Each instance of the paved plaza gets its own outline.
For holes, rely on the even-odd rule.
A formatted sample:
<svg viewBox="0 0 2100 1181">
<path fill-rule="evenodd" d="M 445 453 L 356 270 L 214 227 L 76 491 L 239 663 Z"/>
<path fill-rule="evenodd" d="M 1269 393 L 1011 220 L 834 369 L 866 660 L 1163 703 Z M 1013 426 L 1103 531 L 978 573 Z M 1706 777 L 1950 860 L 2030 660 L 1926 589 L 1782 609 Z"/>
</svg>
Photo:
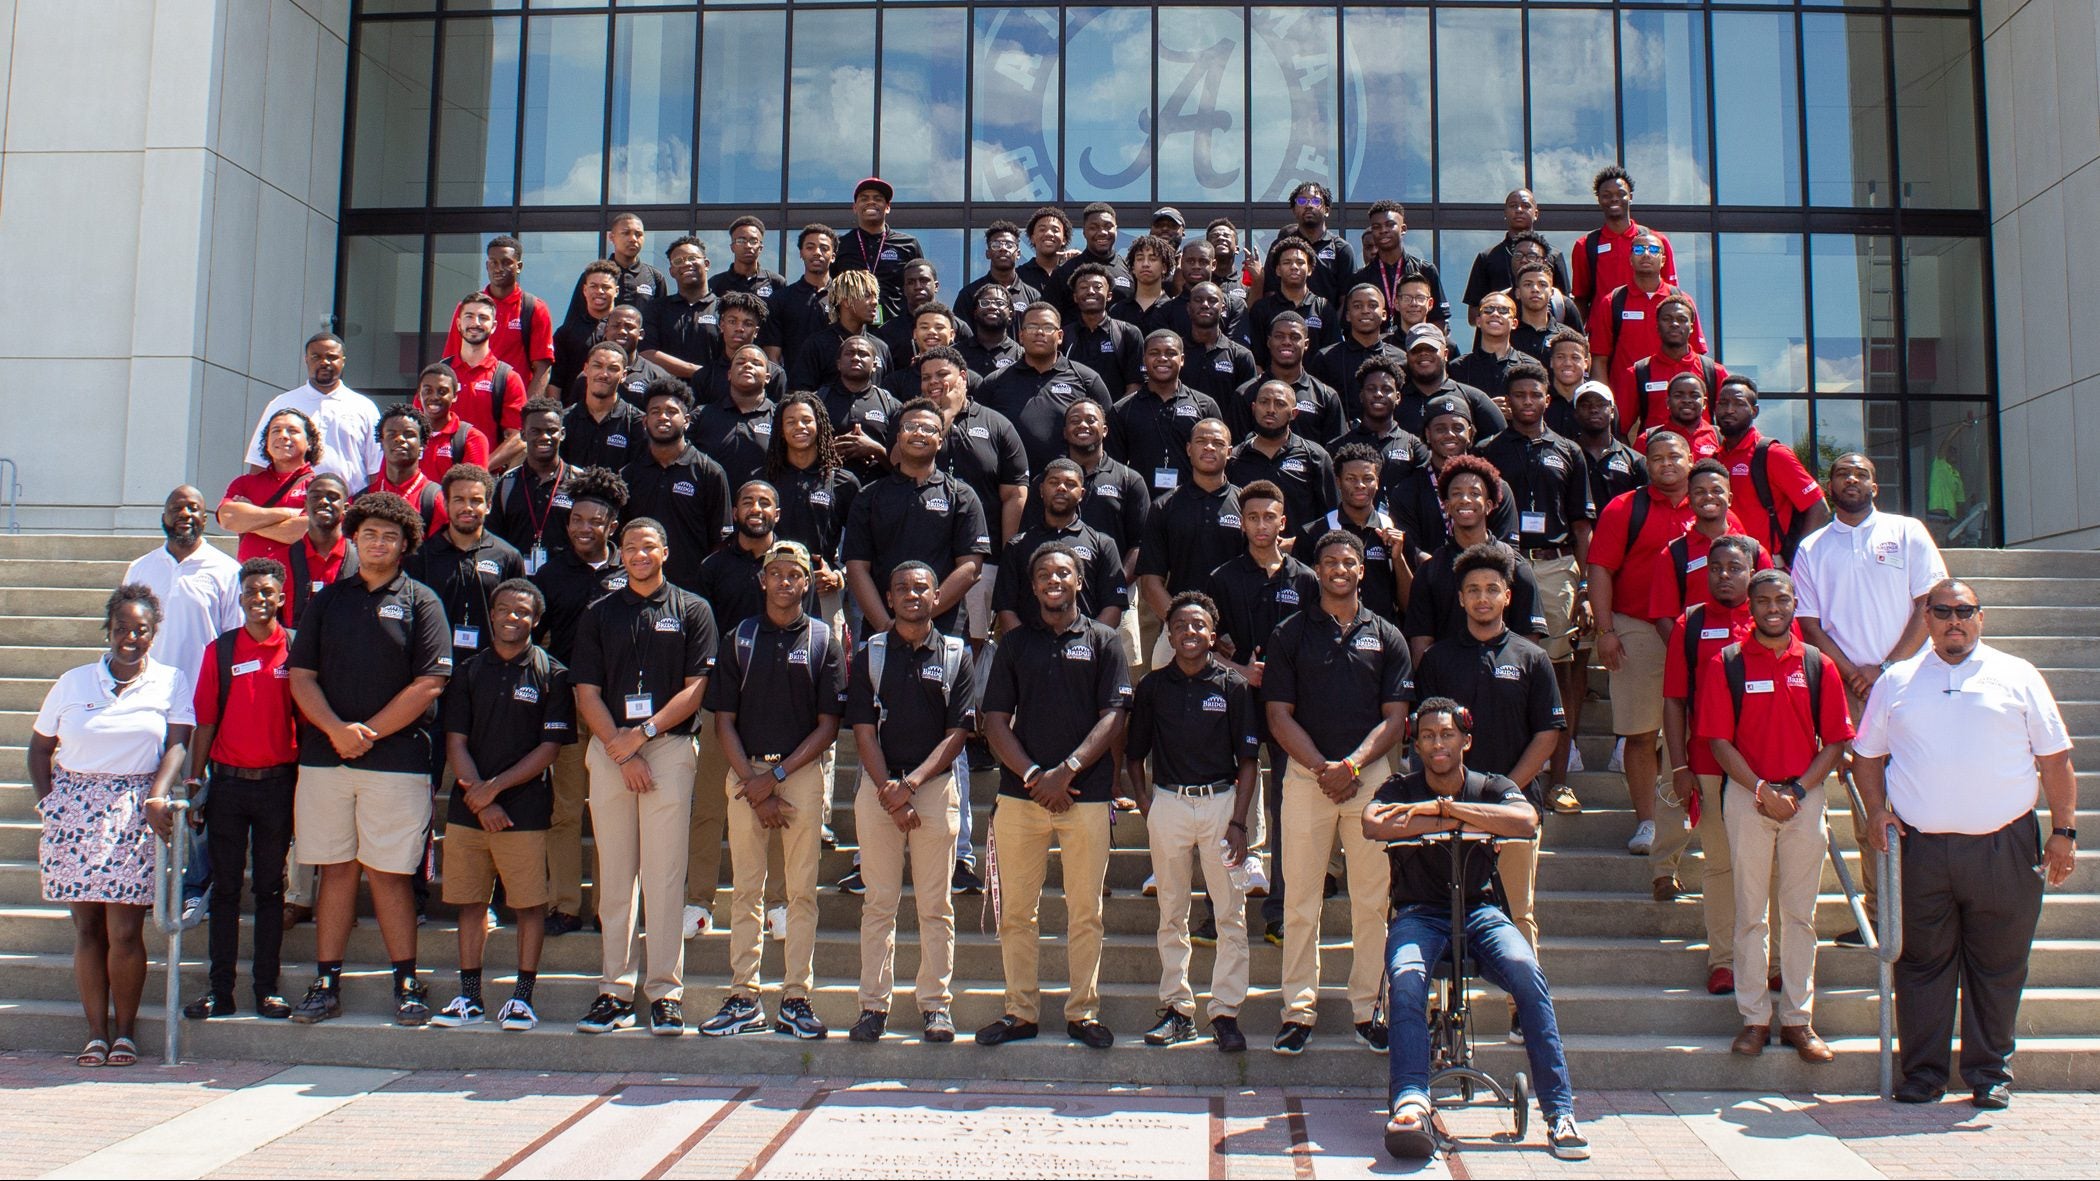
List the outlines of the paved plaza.
<svg viewBox="0 0 2100 1181">
<path fill-rule="evenodd" d="M 1325 1179 L 1403 1174 L 1461 1178 L 1581 1176 L 1788 1178 L 1957 1177 L 2100 1177 L 2100 1104 L 2092 1094 L 2020 1094 L 2010 1111 L 1983 1115 L 1958 1098 L 1921 1109 L 1861 1096 L 1619 1091 L 1584 1094 L 1578 1107 L 1596 1153 L 1588 1163 L 1562 1163 L 1547 1155 L 1537 1119 L 1525 1144 L 1507 1144 L 1508 1112 L 1467 1111 L 1443 1117 L 1462 1145 L 1454 1157 L 1408 1168 L 1381 1154 L 1379 1095 L 1367 1090 L 1250 1089 L 1218 1094 L 1183 1088 L 1115 1088 L 1096 1085 L 564 1073 L 399 1071 L 227 1061 L 86 1071 L 55 1055 L 0 1054 L 1 1177 L 365 1177 L 644 1178 L 1120 1177 Z"/>
</svg>

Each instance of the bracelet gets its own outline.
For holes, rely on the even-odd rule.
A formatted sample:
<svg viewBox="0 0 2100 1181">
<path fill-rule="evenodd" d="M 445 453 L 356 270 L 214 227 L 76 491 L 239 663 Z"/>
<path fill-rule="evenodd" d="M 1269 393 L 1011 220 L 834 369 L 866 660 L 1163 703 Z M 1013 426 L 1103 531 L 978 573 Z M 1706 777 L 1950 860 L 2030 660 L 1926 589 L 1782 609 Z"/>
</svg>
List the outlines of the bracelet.
<svg viewBox="0 0 2100 1181">
<path fill-rule="evenodd" d="M 1024 785 L 1034 781 L 1040 774 L 1042 770 L 1038 764 L 1031 763 L 1028 768 L 1021 776 L 1021 780 Z"/>
<path fill-rule="evenodd" d="M 1353 779 L 1361 777 L 1361 769 L 1352 758 L 1345 757 L 1341 762 L 1349 771 Z"/>
<path fill-rule="evenodd" d="M 1679 771 L 1685 771 L 1689 770 L 1688 765 L 1678 765 L 1671 768 L 1671 773 L 1673 774 Z"/>
<path fill-rule="evenodd" d="M 1242 831 L 1246 831 L 1247 827 L 1244 822 L 1237 820 L 1233 820 L 1228 823 L 1228 829 L 1238 829 Z"/>
</svg>

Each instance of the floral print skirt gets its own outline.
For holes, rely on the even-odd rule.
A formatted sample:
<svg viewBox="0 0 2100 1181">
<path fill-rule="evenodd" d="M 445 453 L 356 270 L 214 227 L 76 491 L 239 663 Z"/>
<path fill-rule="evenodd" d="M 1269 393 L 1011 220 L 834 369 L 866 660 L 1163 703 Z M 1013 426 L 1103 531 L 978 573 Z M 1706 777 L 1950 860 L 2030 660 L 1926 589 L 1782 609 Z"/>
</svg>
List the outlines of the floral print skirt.
<svg viewBox="0 0 2100 1181">
<path fill-rule="evenodd" d="M 139 906 L 152 906 L 156 838 L 147 824 L 144 805 L 154 780 L 154 773 L 127 775 L 77 773 L 53 766 L 51 793 L 41 802 L 42 826 L 39 854 L 44 900 L 65 903 L 115 903 Z"/>
</svg>

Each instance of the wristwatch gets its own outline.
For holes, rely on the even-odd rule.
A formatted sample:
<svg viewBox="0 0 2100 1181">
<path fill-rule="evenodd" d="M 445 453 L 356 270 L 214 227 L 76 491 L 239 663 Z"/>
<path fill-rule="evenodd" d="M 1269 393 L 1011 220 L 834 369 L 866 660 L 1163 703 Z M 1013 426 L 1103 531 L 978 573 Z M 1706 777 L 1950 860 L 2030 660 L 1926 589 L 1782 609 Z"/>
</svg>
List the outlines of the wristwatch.
<svg viewBox="0 0 2100 1181">
<path fill-rule="evenodd" d="M 2077 830 L 2073 827 L 2058 826 L 2051 829 L 2050 835 L 2064 837 L 2076 843 L 2077 838 Z"/>
<path fill-rule="evenodd" d="M 1083 768 L 1084 764 L 1082 764 L 1075 754 L 1063 761 L 1061 765 L 1071 772 L 1075 774 L 1079 773 Z"/>
<path fill-rule="evenodd" d="M 1798 779 L 1791 779 L 1767 783 L 1770 787 L 1790 795 L 1797 802 L 1805 799 L 1806 789 Z"/>
<path fill-rule="evenodd" d="M 652 740 L 658 736 L 659 732 L 653 721 L 645 720 L 641 727 L 641 731 L 646 739 Z"/>
<path fill-rule="evenodd" d="M 784 782 L 788 775 L 783 765 L 777 764 L 772 767 L 772 777 L 777 782 Z"/>
</svg>

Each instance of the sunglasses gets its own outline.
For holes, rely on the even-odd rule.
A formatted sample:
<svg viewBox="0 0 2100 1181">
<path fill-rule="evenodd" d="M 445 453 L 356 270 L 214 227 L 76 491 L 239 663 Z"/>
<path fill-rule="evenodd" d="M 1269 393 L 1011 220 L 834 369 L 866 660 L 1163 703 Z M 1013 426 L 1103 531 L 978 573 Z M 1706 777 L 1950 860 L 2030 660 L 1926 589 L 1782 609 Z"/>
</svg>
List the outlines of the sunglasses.
<svg viewBox="0 0 2100 1181">
<path fill-rule="evenodd" d="M 1659 245 L 1641 245 L 1637 244 L 1630 247 L 1629 253 L 1633 255 L 1660 255 L 1664 253 L 1663 248 Z"/>
<path fill-rule="evenodd" d="M 1316 207 L 1324 204 L 1324 200 L 1320 197 L 1307 195 L 1294 198 L 1295 207 Z"/>
<path fill-rule="evenodd" d="M 1934 618 L 1943 621 L 1956 618 L 1966 621 L 1975 616 L 1982 608 L 1977 605 L 1940 605 L 1930 605 L 1926 609 Z"/>
</svg>

